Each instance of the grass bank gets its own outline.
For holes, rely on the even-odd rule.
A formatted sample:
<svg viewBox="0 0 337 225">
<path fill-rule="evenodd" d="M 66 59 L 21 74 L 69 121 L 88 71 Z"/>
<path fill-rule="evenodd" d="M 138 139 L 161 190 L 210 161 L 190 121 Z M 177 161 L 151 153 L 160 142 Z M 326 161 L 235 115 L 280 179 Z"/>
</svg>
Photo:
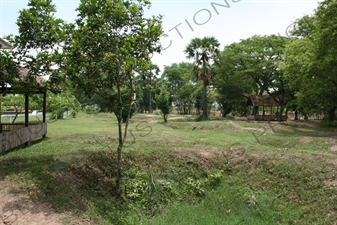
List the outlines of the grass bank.
<svg viewBox="0 0 337 225">
<path fill-rule="evenodd" d="M 37 142 L 28 148 L 15 150 L 0 157 L 0 182 L 2 189 L 2 200 L 7 195 L 15 196 L 0 206 L 0 211 L 5 212 L 16 204 L 20 209 L 20 204 L 15 197 L 21 195 L 29 196 L 32 201 L 46 205 L 65 224 L 234 224 L 334 224 L 337 220 L 336 209 L 337 205 L 336 130 L 332 127 L 320 127 L 317 122 L 279 123 L 268 123 L 227 120 L 219 120 L 196 122 L 189 116 L 171 116 L 167 124 L 163 123 L 160 115 L 138 114 L 131 121 L 128 139 L 124 150 L 123 181 L 125 201 L 121 202 L 115 198 L 114 192 L 117 139 L 117 123 L 112 114 L 89 115 L 80 113 L 77 118 L 68 118 L 49 123 L 47 139 Z"/>
</svg>

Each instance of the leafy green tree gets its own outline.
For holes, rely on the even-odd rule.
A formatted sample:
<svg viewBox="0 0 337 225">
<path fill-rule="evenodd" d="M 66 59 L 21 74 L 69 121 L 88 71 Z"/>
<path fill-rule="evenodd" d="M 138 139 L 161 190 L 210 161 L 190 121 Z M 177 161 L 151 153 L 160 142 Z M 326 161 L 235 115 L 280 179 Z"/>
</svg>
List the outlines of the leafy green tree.
<svg viewBox="0 0 337 225">
<path fill-rule="evenodd" d="M 318 103 L 314 96 L 317 96 L 317 90 L 316 84 L 311 77 L 311 66 L 313 58 L 313 50 L 314 46 L 312 41 L 307 38 L 303 38 L 294 40 L 286 46 L 285 53 L 285 61 L 282 66 L 285 72 L 285 76 L 289 78 L 290 89 L 293 91 L 296 98 L 295 102 L 291 102 L 292 104 L 291 106 L 294 110 L 299 111 L 305 115 L 320 111 L 319 109 L 320 107 L 315 103 Z"/>
<path fill-rule="evenodd" d="M 55 17 L 56 7 L 52 4 L 52 0 L 30 0 L 28 4 L 28 8 L 19 11 L 19 16 L 17 20 L 18 30 L 18 35 L 14 36 L 12 35 L 7 37 L 13 47 L 13 54 L 16 62 L 17 62 L 28 70 L 28 75 L 24 77 L 20 76 L 19 82 L 26 84 L 23 87 L 25 92 L 35 88 L 40 84 L 36 82 L 36 77 L 43 77 L 48 76 L 48 88 L 56 90 L 60 89 L 59 85 L 63 83 L 62 75 L 57 68 L 60 66 L 62 58 L 62 48 L 64 43 L 66 23 L 62 20 Z"/>
<path fill-rule="evenodd" d="M 284 76 L 284 72 L 279 65 L 284 61 L 284 52 L 286 44 L 290 41 L 289 38 L 275 35 L 269 36 L 254 36 L 231 45 L 231 54 L 234 61 L 235 69 L 238 73 L 242 74 L 242 79 L 251 79 L 254 83 L 253 89 L 258 96 L 266 93 L 272 97 L 279 105 L 280 109 L 279 110 L 278 119 L 280 122 L 282 118 L 281 116 L 287 104 L 287 97 L 289 94 L 289 80 Z"/>
<path fill-rule="evenodd" d="M 6 95 L 2 100 L 2 106 L 4 107 L 5 111 L 7 110 L 14 111 L 15 115 L 12 121 L 14 124 L 19 114 L 20 113 L 24 111 L 25 104 L 25 100 L 24 95 Z"/>
<path fill-rule="evenodd" d="M 7 95 L 2 98 L 2 106 L 4 110 L 5 111 L 9 111 L 15 113 L 12 123 L 14 123 L 21 112 L 24 112 L 25 108 L 25 96 L 21 94 L 14 95 L 10 94 L 12 95 Z M 38 111 L 42 111 L 43 105 L 43 97 L 40 95 L 37 94 L 29 96 L 29 109 L 27 110 L 32 111 L 36 110 Z M 57 101 L 54 100 L 56 95 L 50 93 L 47 98 L 47 107 L 49 110 L 54 111 L 57 107 Z M 74 107 L 74 103 L 69 101 L 69 99 L 61 101 L 63 105 L 67 105 L 68 108 Z M 63 111 L 62 111 L 62 117 L 63 115 Z M 70 97 L 73 98 L 75 97 Z"/>
<path fill-rule="evenodd" d="M 146 0 L 132 1 L 112 0 L 82 0 L 77 10 L 78 12 L 76 23 L 71 25 L 68 34 L 69 39 L 65 48 L 66 58 L 65 69 L 69 78 L 75 86 L 83 90 L 86 95 L 90 95 L 97 94 L 107 101 L 109 110 L 115 113 L 118 123 L 118 140 L 117 155 L 116 192 L 122 198 L 121 184 L 122 178 L 122 150 L 127 136 L 128 124 L 132 107 L 134 103 L 136 90 L 135 79 L 136 74 L 151 68 L 150 54 L 154 52 L 160 52 L 160 48 L 159 39 L 163 32 L 161 24 L 161 16 L 153 16 L 149 18 L 145 18 L 144 13 L 144 9 L 150 6 L 150 2 Z M 127 114 L 124 131 L 122 125 L 123 113 L 126 109 Z"/>
<path fill-rule="evenodd" d="M 174 63 L 169 66 L 165 66 L 161 77 L 167 88 L 170 94 L 171 100 L 170 100 L 173 104 L 178 112 L 182 114 L 187 114 L 191 113 L 194 104 L 196 100 L 196 88 L 198 84 L 191 80 L 192 76 L 191 75 L 193 68 L 193 64 L 184 62 L 178 64 Z"/>
<path fill-rule="evenodd" d="M 156 97 L 156 102 L 158 106 L 158 107 L 161 111 L 162 115 L 163 113 L 163 117 L 165 124 L 167 121 L 168 115 L 170 112 L 171 105 L 169 99 L 170 97 L 166 87 L 162 86 L 161 86 L 160 90 L 160 94 L 157 96 Z"/>
<path fill-rule="evenodd" d="M 337 18 L 333 13 L 337 5 L 335 1 L 329 1 L 327 0 L 320 3 L 314 15 L 310 16 L 305 16 L 297 20 L 291 33 L 294 37 L 291 43 L 286 46 L 286 60 L 284 66 L 286 73 L 290 80 L 291 86 L 295 93 L 297 110 L 303 111 L 304 115 L 323 112 L 330 121 L 335 120 L 335 111 L 337 107 L 337 103 L 335 93 L 337 81 L 336 74 L 336 61 L 335 57 L 337 49 L 333 43 L 337 40 L 334 36 Z"/>
<path fill-rule="evenodd" d="M 63 20 L 54 17 L 56 9 L 51 0 L 30 0 L 28 3 L 28 8 L 19 11 L 19 16 L 17 20 L 18 29 L 18 35 L 10 35 L 6 37 L 13 47 L 7 54 L 1 53 L 0 62 L 1 60 L 1 86 L 4 86 L 4 83 L 10 83 L 12 88 L 17 92 L 27 92 L 33 93 L 38 89 L 43 88 L 44 90 L 51 89 L 58 92 L 64 80 L 61 77 L 60 70 L 56 68 L 60 66 L 62 57 L 62 43 L 64 43 L 64 29 L 66 25 Z M 28 69 L 28 74 L 25 76 L 19 73 L 18 66 Z M 49 77 L 48 81 L 42 80 L 45 76 Z"/>
<path fill-rule="evenodd" d="M 46 103 L 47 111 L 51 113 L 50 118 L 53 119 L 63 119 L 64 115 L 64 112 L 72 110 L 72 116 L 74 117 L 81 108 L 81 104 L 79 102 L 70 92 L 65 91 L 61 93 L 56 95 L 49 92 L 47 95 L 47 101 Z M 39 105 L 42 105 L 42 100 L 40 97 L 40 101 L 41 101 Z"/>
<path fill-rule="evenodd" d="M 314 25 L 315 20 L 315 16 L 314 15 L 312 16 L 306 15 L 300 18 L 295 21 L 294 25 L 290 31 L 290 35 L 295 38 L 297 39 L 300 38 L 313 38 L 313 33 L 315 29 L 315 23 Z"/>
<path fill-rule="evenodd" d="M 138 82 L 141 85 L 142 89 L 142 96 L 143 98 L 141 102 L 145 103 L 147 107 L 141 107 L 143 108 L 147 108 L 150 113 L 152 113 L 153 109 L 152 103 L 153 101 L 153 94 L 155 90 L 155 85 L 157 77 L 159 74 L 160 70 L 158 66 L 154 64 L 151 64 L 147 70 L 140 72 Z"/>
<path fill-rule="evenodd" d="M 247 103 L 247 97 L 253 93 L 254 88 L 255 84 L 253 80 L 248 77 L 241 68 L 242 67 L 238 66 L 241 61 L 238 54 L 241 50 L 236 42 L 225 47 L 221 54 L 220 58 L 220 62 L 216 69 L 217 77 L 216 75 L 214 85 L 218 94 L 217 97 L 217 102 L 219 105 L 223 117 L 232 112 L 233 114 L 246 115 L 247 111 L 246 101 Z"/>
<path fill-rule="evenodd" d="M 337 86 L 337 47 L 335 43 L 337 42 L 337 14 L 336 16 L 337 2 L 334 0 L 325 0 L 320 2 L 315 15 L 315 20 L 314 24 L 315 26 L 314 33 L 315 53 L 315 57 L 313 75 L 317 79 L 318 85 L 320 82 L 322 88 L 325 92 L 325 99 L 330 99 L 325 105 L 328 115 L 329 120 L 332 121 L 335 119 L 335 111 L 337 108 L 336 92 Z"/>
<path fill-rule="evenodd" d="M 13 81 L 17 80 L 19 76 L 19 72 L 18 69 L 17 64 L 15 61 L 14 55 L 12 53 L 12 51 L 11 51 L 0 49 L 0 86 L 4 91 L 3 95 L 4 93 L 5 95 L 6 89 L 10 83 L 11 83 L 13 87 Z"/>
<path fill-rule="evenodd" d="M 203 81 L 203 97 L 202 110 L 203 110 L 201 119 L 208 119 L 208 107 L 207 92 L 207 88 L 211 83 L 211 81 L 215 74 L 214 71 L 214 64 L 216 64 L 219 58 L 219 48 L 220 44 L 216 38 L 212 37 L 205 37 L 203 38 L 195 38 L 191 40 L 187 46 L 184 51 L 188 59 L 193 59 L 194 61 L 193 75 L 199 80 Z"/>
</svg>

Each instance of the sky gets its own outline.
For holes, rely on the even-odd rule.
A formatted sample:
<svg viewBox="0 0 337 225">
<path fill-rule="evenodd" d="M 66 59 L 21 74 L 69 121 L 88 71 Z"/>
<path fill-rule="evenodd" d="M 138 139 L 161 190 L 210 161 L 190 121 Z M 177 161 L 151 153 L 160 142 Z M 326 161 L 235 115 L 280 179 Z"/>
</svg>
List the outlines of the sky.
<svg viewBox="0 0 337 225">
<path fill-rule="evenodd" d="M 317 7 L 320 1 L 316 0 L 197 0 L 186 0 L 182 1 L 172 0 L 152 0 L 152 5 L 150 9 L 146 11 L 146 15 L 162 15 L 164 30 L 167 36 L 161 38 L 161 43 L 164 49 L 161 54 L 155 54 L 152 58 L 153 63 L 157 64 L 163 71 L 165 65 L 169 66 L 173 63 L 188 62 L 184 53 L 184 51 L 190 40 L 196 37 L 202 38 L 206 36 L 214 36 L 221 43 L 220 50 L 223 50 L 226 45 L 248 38 L 254 35 L 268 35 L 275 34 L 285 36 L 289 35 L 287 32 L 295 20 L 305 15 L 311 15 Z M 18 29 L 15 23 L 20 10 L 27 7 L 28 0 L 0 0 L 0 37 L 11 34 L 18 34 Z M 61 18 L 69 22 L 73 22 L 78 14 L 75 10 L 81 0 L 52 0 L 57 8 L 56 17 Z"/>
</svg>

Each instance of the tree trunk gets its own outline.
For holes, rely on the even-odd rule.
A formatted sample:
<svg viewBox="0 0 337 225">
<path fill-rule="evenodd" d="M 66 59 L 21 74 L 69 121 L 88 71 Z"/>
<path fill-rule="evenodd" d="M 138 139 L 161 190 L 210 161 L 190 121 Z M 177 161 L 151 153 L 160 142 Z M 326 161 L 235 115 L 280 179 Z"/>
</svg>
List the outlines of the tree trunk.
<svg viewBox="0 0 337 225">
<path fill-rule="evenodd" d="M 221 111 L 222 117 L 224 117 L 225 118 L 227 114 L 226 111 L 227 110 L 223 108 Z"/>
<path fill-rule="evenodd" d="M 328 112 L 328 119 L 331 123 L 332 122 L 335 120 L 335 112 L 336 108 L 335 107 L 331 108 Z"/>
<path fill-rule="evenodd" d="M 19 113 L 17 107 L 15 107 L 15 115 L 13 120 L 12 121 L 13 125 L 14 124 L 17 118 Z"/>
<path fill-rule="evenodd" d="M 304 120 L 307 121 L 308 121 L 308 116 L 306 112 L 304 115 Z"/>
<path fill-rule="evenodd" d="M 281 122 L 282 121 L 282 117 L 284 109 L 284 106 L 280 106 L 279 109 L 278 116 L 277 114 L 278 120 L 278 122 Z"/>
<path fill-rule="evenodd" d="M 119 115 L 116 115 L 118 123 L 118 138 L 117 157 L 117 168 L 116 187 L 116 192 L 118 197 L 122 198 L 121 184 L 122 174 L 122 155 L 123 141 L 122 122 L 122 108 L 120 108 L 118 114 Z M 121 87 L 117 86 L 118 92 L 119 104 L 121 105 L 122 102 L 120 88 Z"/>
<path fill-rule="evenodd" d="M 207 109 L 208 111 L 207 102 L 208 104 L 207 99 L 207 84 L 204 83 L 203 88 L 203 96 L 202 111 L 203 109 L 202 115 L 202 119 L 204 120 L 208 119 L 208 113 Z"/>
<path fill-rule="evenodd" d="M 167 123 L 167 119 L 168 115 L 167 114 L 163 114 L 164 122 Z"/>
<path fill-rule="evenodd" d="M 298 120 L 298 110 L 295 111 L 295 116 L 294 120 Z"/>
<path fill-rule="evenodd" d="M 122 122 L 121 118 L 118 118 L 118 124 L 119 142 L 117 150 L 117 169 L 116 186 L 116 190 L 117 194 L 121 199 L 122 197 L 121 185 L 122 173 L 122 151 L 123 145 L 122 128 Z"/>
<path fill-rule="evenodd" d="M 123 135 L 122 126 L 123 111 L 122 104 L 122 95 L 120 87 L 120 83 L 117 83 L 117 88 L 118 100 L 119 106 L 120 108 L 116 114 L 117 119 L 118 123 L 118 137 L 117 158 L 117 167 L 116 188 L 116 193 L 120 200 L 124 200 L 124 196 L 123 196 L 121 188 L 122 172 L 122 151 L 127 134 L 129 121 L 131 112 L 133 93 L 134 92 L 130 91 L 130 99 L 129 97 L 130 102 L 128 106 L 128 112 L 125 124 L 124 130 L 124 134 Z M 131 89 L 133 87 L 132 80 L 130 81 L 130 85 Z"/>
<path fill-rule="evenodd" d="M 150 89 L 149 96 L 149 113 L 152 113 L 152 93 Z"/>
<path fill-rule="evenodd" d="M 0 95 L 0 134 L 2 133 L 2 125 L 1 124 L 2 124 L 1 120 L 2 108 L 1 106 L 2 102 L 2 95 Z"/>
</svg>

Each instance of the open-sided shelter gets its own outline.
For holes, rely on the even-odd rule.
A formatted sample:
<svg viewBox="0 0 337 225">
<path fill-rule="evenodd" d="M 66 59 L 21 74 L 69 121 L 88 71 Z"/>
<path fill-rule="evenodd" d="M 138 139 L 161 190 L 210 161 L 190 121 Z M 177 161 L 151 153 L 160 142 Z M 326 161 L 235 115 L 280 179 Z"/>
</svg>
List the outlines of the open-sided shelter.
<svg viewBox="0 0 337 225">
<path fill-rule="evenodd" d="M 18 76 L 12 76 L 15 77 L 11 80 L 6 79 L 5 76 L 0 77 L 0 104 L 2 96 L 13 94 L 23 94 L 25 97 L 24 118 L 24 122 L 12 123 L 2 123 L 0 115 L 0 154 L 5 152 L 11 149 L 24 145 L 28 146 L 31 141 L 39 137 L 44 138 L 47 134 L 46 111 L 46 95 L 47 89 L 44 83 L 42 78 L 29 76 L 29 71 L 25 68 L 18 65 L 16 71 Z M 38 122 L 34 121 L 35 122 L 29 122 L 29 96 L 33 94 L 43 94 L 43 107 L 42 113 L 43 117 L 42 121 Z M 0 48 L 5 49 L 9 49 L 9 45 L 4 40 L 0 39 Z M 0 70 L 1 74 L 6 74 L 8 71 L 1 71 Z M 1 103 L 0 108 L 1 110 Z"/>
<path fill-rule="evenodd" d="M 247 116 L 248 120 L 270 121 L 277 120 L 277 118 L 279 111 L 278 109 L 279 105 L 271 96 L 267 95 L 253 95 L 248 97 L 247 104 L 249 106 L 251 106 L 251 114 Z M 286 120 L 286 115 L 282 115 L 282 120 Z"/>
</svg>

